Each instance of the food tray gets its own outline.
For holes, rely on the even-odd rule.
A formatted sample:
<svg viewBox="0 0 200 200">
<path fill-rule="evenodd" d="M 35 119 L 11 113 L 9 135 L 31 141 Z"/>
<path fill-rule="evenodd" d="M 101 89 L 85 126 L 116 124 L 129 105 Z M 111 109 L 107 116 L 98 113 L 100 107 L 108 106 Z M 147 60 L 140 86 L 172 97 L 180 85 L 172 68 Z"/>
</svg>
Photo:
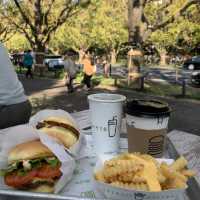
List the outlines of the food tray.
<svg viewBox="0 0 200 200">
<path fill-rule="evenodd" d="M 65 188 L 61 193 L 57 194 L 44 194 L 28 192 L 20 191 L 6 188 L 1 178 L 0 183 L 0 200 L 35 200 L 33 199 L 40 200 L 44 199 L 69 200 L 81 200 L 102 199 L 106 199 L 102 195 L 95 190 L 92 179 L 92 175 L 94 166 L 95 166 L 96 158 L 93 154 L 90 157 L 77 161 L 77 167 L 73 179 Z M 188 189 L 183 200 L 195 200 L 199 199 L 197 194 L 200 194 L 199 185 L 193 178 L 189 183 Z M 171 142 L 168 138 L 167 146 L 168 146 L 165 157 L 167 156 L 175 159 L 178 155 L 176 150 Z M 127 148 L 127 142 L 126 138 L 121 138 L 121 150 L 126 152 Z M 87 137 L 88 144 L 92 145 L 91 144 L 91 137 L 89 134 Z M 179 200 L 181 199 L 176 199 Z"/>
</svg>

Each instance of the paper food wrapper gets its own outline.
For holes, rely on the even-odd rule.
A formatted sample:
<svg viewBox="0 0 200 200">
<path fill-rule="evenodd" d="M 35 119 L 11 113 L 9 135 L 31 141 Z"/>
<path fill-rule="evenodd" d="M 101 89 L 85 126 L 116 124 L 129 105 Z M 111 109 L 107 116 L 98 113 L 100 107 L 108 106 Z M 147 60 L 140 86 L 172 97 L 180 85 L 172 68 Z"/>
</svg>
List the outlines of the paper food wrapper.
<svg viewBox="0 0 200 200">
<path fill-rule="evenodd" d="M 76 129 L 79 130 L 80 134 L 78 141 L 69 149 L 69 151 L 73 156 L 74 154 L 75 159 L 79 159 L 89 155 L 89 153 L 87 147 L 86 139 L 84 135 L 85 134 L 82 134 L 80 129 L 77 123 L 71 115 L 67 112 L 63 110 L 57 109 L 59 110 L 54 110 L 46 109 L 41 111 L 40 111 L 30 118 L 29 124 L 33 127 L 36 128 L 37 124 L 42 121 L 48 118 L 49 117 L 59 117 L 66 118 L 70 119 L 70 120 Z"/>
<path fill-rule="evenodd" d="M 124 199 L 129 200 L 175 200 L 183 200 L 184 198 L 184 189 L 172 189 L 159 192 L 149 192 L 133 190 L 126 189 L 114 187 L 109 184 L 104 183 L 94 180 L 94 185 L 97 190 L 105 195 L 106 198 L 111 199 L 120 200 Z M 98 160 L 94 169 L 94 173 L 99 170 L 103 168 L 104 163 L 106 160 L 110 160 L 114 156 L 106 155 L 102 155 Z M 159 163 L 160 162 L 165 162 L 169 164 L 170 164 L 174 161 L 171 159 L 157 159 Z"/>
<path fill-rule="evenodd" d="M 58 193 L 71 179 L 72 178 L 75 167 L 75 163 L 74 159 L 67 154 L 65 150 L 63 145 L 59 144 L 51 137 L 38 131 L 29 125 L 20 125 L 4 130 L 2 137 L 0 134 L 1 142 L 0 161 L 0 169 L 3 169 L 7 167 L 7 162 L 8 154 L 9 150 L 19 144 L 29 141 L 38 139 L 53 152 L 60 161 L 61 163 L 61 170 L 63 174 L 56 184 L 54 193 Z"/>
</svg>

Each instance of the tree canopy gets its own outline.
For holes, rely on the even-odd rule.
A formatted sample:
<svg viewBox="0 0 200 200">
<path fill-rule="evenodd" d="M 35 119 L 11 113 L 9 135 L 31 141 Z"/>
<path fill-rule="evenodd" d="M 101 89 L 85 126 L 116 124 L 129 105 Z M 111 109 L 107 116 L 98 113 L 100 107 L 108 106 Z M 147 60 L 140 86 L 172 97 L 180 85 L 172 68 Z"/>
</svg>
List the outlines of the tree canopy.
<svg viewBox="0 0 200 200">
<path fill-rule="evenodd" d="M 88 5 L 89 1 L 85 0 L 76 1 L 74 0 L 25 0 L 21 1 L 15 0 L 6 1 L 2 4 L 0 12 L 2 17 L 5 19 L 8 26 L 10 25 L 14 26 L 17 31 L 25 36 L 29 42 L 32 47 L 39 51 L 44 51 L 46 46 L 49 42 L 53 33 L 63 24 L 69 19 L 77 15 L 81 9 Z"/>
<path fill-rule="evenodd" d="M 159 49 L 164 49 L 168 51 L 172 49 L 182 49 L 186 52 L 190 52 L 200 44 L 200 5 L 199 0 L 114 0 L 25 0 L 21 1 L 15 0 L 0 2 L 0 20 L 3 22 L 0 26 L 0 41 L 6 41 L 8 47 L 14 49 L 18 49 L 31 47 L 43 52 L 46 46 L 54 51 L 59 50 L 61 54 L 68 49 L 72 49 L 77 52 L 84 51 L 91 49 L 103 49 L 105 54 L 112 56 L 116 56 L 120 48 L 121 44 L 131 40 L 141 43 L 151 42 Z"/>
<path fill-rule="evenodd" d="M 68 23 L 64 24 L 56 33 L 54 38 L 50 44 L 55 48 L 64 49 L 71 48 L 77 52 L 81 50 L 86 51 L 92 47 L 97 47 L 105 50 L 106 53 L 110 53 L 113 49 L 117 52 L 119 48 L 121 43 L 128 41 L 128 32 L 126 24 L 126 17 L 127 7 L 125 1 L 110 0 L 105 1 L 95 1 L 86 9 L 75 18 Z"/>
<path fill-rule="evenodd" d="M 148 39 L 150 40 L 156 45 L 158 49 L 163 49 L 163 48 L 169 51 L 172 49 L 176 51 L 179 51 L 187 53 L 191 52 L 192 50 L 200 44 L 200 28 L 199 24 L 200 20 L 199 7 L 198 5 L 193 5 L 188 10 L 173 23 L 171 23 L 163 28 L 156 31 L 152 33 L 150 38 Z"/>
</svg>

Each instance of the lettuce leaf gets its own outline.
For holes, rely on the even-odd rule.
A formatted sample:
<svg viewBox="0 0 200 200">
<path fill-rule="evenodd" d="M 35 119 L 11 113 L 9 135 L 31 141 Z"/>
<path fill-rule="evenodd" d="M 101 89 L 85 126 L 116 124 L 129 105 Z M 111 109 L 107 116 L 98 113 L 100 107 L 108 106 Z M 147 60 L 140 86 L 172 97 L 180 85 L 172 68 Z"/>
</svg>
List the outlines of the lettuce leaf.
<svg viewBox="0 0 200 200">
<path fill-rule="evenodd" d="M 51 157 L 53 158 L 47 158 L 45 159 L 48 164 L 52 167 L 54 167 L 58 166 L 59 162 L 60 163 L 58 159 L 55 157 Z"/>
<path fill-rule="evenodd" d="M 0 176 L 5 176 L 6 174 L 6 170 L 2 169 L 0 171 Z"/>
<path fill-rule="evenodd" d="M 26 169 L 23 165 L 23 161 L 17 161 L 16 163 L 9 165 L 7 169 L 0 169 L 0 176 L 4 176 L 15 171 L 17 171 L 18 175 L 23 176 L 24 174 L 25 176 L 27 172 L 31 170 L 36 168 L 40 168 L 44 163 L 45 165 L 45 163 L 50 165 L 51 167 L 55 167 L 59 165 L 60 161 L 55 157 L 51 157 L 47 158 L 41 158 L 27 161 L 30 163 L 31 167 L 30 169 Z"/>
</svg>

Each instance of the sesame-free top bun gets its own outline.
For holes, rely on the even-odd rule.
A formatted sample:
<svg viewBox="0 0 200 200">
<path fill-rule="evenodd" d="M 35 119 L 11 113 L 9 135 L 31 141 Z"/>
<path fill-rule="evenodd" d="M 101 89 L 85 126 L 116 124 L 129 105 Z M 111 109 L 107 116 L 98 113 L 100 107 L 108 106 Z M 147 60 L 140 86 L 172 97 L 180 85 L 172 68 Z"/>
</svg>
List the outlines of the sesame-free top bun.
<svg viewBox="0 0 200 200">
<path fill-rule="evenodd" d="M 34 159 L 38 158 L 45 157 L 53 156 L 54 154 L 44 145 L 38 140 L 33 140 L 35 141 L 31 141 L 20 144 L 16 146 L 9 151 L 8 158 L 8 162 L 9 164 L 17 161 L 24 160 Z"/>
<path fill-rule="evenodd" d="M 39 122 L 37 128 L 44 133 L 48 134 L 50 136 L 54 137 L 58 142 L 63 144 L 65 147 L 69 148 L 74 145 L 77 141 L 79 137 L 80 134 L 78 129 L 75 123 L 68 117 L 69 118 L 57 117 L 49 117 L 45 119 L 44 118 L 43 122 Z"/>
</svg>

